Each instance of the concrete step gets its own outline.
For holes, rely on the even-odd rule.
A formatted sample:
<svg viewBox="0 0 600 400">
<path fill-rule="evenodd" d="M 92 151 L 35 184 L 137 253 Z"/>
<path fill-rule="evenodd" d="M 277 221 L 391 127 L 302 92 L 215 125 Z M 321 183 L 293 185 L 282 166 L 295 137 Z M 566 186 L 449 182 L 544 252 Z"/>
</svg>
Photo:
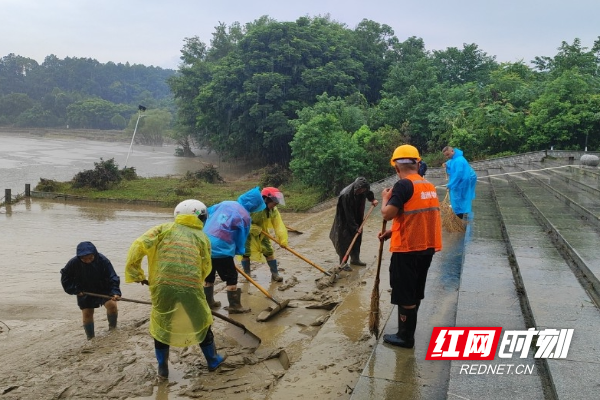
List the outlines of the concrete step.
<svg viewBox="0 0 600 400">
<path fill-rule="evenodd" d="M 456 327 L 501 327 L 505 330 L 527 330 L 515 284 L 507 248 L 502 233 L 502 228 L 490 185 L 480 179 L 477 191 L 477 197 L 473 203 L 473 218 L 468 227 L 467 238 L 464 253 L 463 272 L 461 276 L 456 318 Z M 533 374 L 493 375 L 489 374 L 473 375 L 461 373 L 461 367 L 473 362 L 452 361 L 448 393 L 448 399 L 467 399 L 484 398 L 489 400 L 502 399 L 545 399 L 539 370 L 535 369 Z M 477 362 L 481 364 L 492 365 L 507 364 L 507 360 L 496 357 L 496 360 Z M 533 359 L 531 352 L 529 359 Z"/>
<path fill-rule="evenodd" d="M 538 329 L 551 328 L 560 329 L 573 328 L 574 332 L 567 359 L 546 359 L 547 370 L 557 398 L 562 399 L 597 399 L 597 377 L 600 372 L 600 355 L 597 338 L 600 327 L 600 313 L 586 291 L 581 285 L 562 253 L 555 246 L 545 226 L 539 222 L 533 210 L 537 207 L 544 210 L 547 215 L 565 213 L 564 207 L 556 204 L 544 189 L 530 180 L 508 176 L 506 181 L 493 179 L 492 184 L 508 240 L 509 253 L 512 257 L 526 297 L 526 307 L 531 314 L 531 320 Z M 518 189 L 526 190 L 535 205 L 522 196 Z M 506 172 L 515 172 L 508 168 Z"/>
<path fill-rule="evenodd" d="M 572 186 L 553 176 L 535 174 L 534 178 L 525 180 L 519 179 L 512 179 L 513 183 L 520 193 L 529 203 L 536 215 L 538 222 L 546 228 L 555 244 L 561 251 L 564 256 L 571 260 L 581 284 L 590 295 L 598 306 L 600 302 L 600 251 L 600 221 L 589 209 L 600 203 L 597 198 L 592 197 L 585 191 Z M 528 173 L 524 175 L 529 177 Z"/>
</svg>

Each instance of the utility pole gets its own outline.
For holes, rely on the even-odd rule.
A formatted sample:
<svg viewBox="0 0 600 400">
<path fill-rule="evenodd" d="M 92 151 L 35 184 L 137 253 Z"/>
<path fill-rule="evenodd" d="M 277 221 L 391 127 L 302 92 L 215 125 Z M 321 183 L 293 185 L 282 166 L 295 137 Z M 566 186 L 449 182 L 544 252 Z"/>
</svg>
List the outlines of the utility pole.
<svg viewBox="0 0 600 400">
<path fill-rule="evenodd" d="M 144 115 L 141 114 L 146 111 L 146 107 L 139 105 L 138 108 L 138 116 L 134 130 L 130 146 L 126 160 L 125 164 L 124 169 L 127 168 L 127 165 L 130 154 L 132 150 L 132 148 L 134 141 L 135 136 L 140 118 Z"/>
</svg>

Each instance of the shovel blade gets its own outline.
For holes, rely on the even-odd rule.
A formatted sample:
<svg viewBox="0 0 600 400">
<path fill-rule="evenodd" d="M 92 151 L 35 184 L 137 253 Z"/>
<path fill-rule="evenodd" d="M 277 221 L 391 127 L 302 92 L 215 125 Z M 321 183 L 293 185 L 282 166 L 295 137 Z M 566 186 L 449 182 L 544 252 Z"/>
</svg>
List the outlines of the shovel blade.
<svg viewBox="0 0 600 400">
<path fill-rule="evenodd" d="M 278 313 L 285 308 L 286 308 L 289 302 L 289 299 L 288 299 L 281 301 L 276 307 L 270 307 L 263 311 L 257 316 L 257 320 L 258 322 L 262 322 L 266 321 Z"/>
</svg>

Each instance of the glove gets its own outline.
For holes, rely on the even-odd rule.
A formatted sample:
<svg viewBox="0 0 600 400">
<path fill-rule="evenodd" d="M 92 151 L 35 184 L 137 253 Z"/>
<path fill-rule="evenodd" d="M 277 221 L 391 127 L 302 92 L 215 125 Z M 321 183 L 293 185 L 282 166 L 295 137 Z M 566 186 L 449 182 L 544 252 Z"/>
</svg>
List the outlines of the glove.
<svg viewBox="0 0 600 400">
<path fill-rule="evenodd" d="M 262 228 L 259 226 L 255 224 L 252 224 L 250 228 L 250 234 L 252 234 L 254 236 L 259 236 L 262 232 Z"/>
<path fill-rule="evenodd" d="M 143 285 L 149 285 L 149 284 L 148 280 L 144 279 L 144 280 L 138 282 L 141 283 Z"/>
</svg>

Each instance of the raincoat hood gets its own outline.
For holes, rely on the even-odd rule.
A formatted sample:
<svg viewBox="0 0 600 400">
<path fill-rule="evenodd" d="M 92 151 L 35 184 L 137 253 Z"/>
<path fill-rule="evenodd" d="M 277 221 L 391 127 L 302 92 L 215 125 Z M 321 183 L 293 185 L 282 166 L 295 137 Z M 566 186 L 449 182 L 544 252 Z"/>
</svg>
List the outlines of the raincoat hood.
<svg viewBox="0 0 600 400">
<path fill-rule="evenodd" d="M 453 148 L 454 152 L 452 159 L 459 157 L 462 157 L 464 153 L 463 152 L 462 150 L 455 148 L 454 149 Z"/>
<path fill-rule="evenodd" d="M 258 187 L 256 187 L 239 196 L 237 200 L 249 213 L 259 212 L 265 209 L 266 205 L 263 199 L 260 191 Z"/>
<path fill-rule="evenodd" d="M 82 257 L 91 254 L 97 255 L 97 249 L 91 242 L 87 241 L 86 242 L 82 242 L 78 244 L 76 251 L 77 258 L 78 257 Z"/>
<path fill-rule="evenodd" d="M 351 190 L 353 192 L 351 193 L 355 196 L 357 191 L 364 188 L 366 193 L 370 190 L 370 186 L 366 178 L 362 177 L 357 177 L 354 182 L 346 187 L 340 192 L 340 196 L 349 194 Z"/>
</svg>

